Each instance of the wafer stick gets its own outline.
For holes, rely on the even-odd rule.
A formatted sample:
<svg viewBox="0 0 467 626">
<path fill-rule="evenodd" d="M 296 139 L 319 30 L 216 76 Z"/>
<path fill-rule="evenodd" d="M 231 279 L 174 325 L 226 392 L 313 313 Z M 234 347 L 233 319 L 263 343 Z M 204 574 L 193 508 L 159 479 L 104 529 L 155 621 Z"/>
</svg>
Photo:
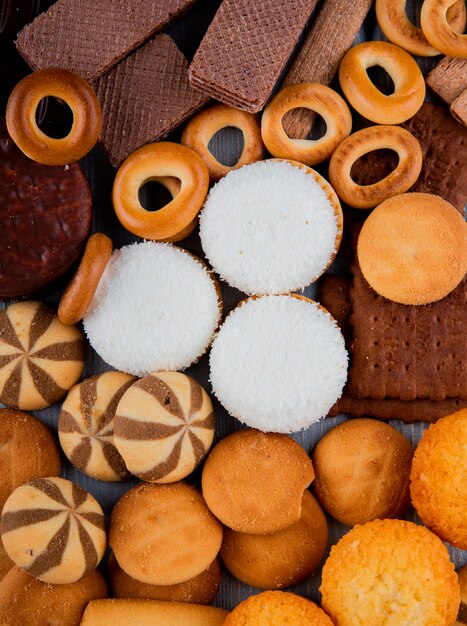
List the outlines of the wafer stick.
<svg viewBox="0 0 467 626">
<path fill-rule="evenodd" d="M 315 82 L 327 85 L 331 82 L 337 71 L 342 58 L 352 44 L 372 4 L 372 0 L 355 0 L 351 3 L 347 0 L 325 0 L 316 20 L 298 54 L 284 82 L 284 86 L 305 82 Z M 314 115 L 306 111 L 294 110 L 282 120 L 286 131 L 290 136 L 300 138 L 306 137 L 310 131 L 313 124 Z"/>
<path fill-rule="evenodd" d="M 449 105 L 467 89 L 467 59 L 444 57 L 432 71 L 427 76 L 426 81 L 429 87 Z"/>
<path fill-rule="evenodd" d="M 461 123 L 467 126 L 467 88 L 452 102 L 450 109 L 452 115 Z"/>
</svg>

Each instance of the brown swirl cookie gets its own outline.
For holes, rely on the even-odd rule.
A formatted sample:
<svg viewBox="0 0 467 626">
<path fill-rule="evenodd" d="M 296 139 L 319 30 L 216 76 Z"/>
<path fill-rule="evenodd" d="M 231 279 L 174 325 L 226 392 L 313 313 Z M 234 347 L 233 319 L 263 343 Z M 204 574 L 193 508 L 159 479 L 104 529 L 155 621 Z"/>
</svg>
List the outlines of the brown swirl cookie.
<svg viewBox="0 0 467 626">
<path fill-rule="evenodd" d="M 4 506 L 1 519 L 1 531 L 3 544 L 10 558 L 18 565 L 36 578 L 54 584 L 67 584 L 75 582 L 90 573 L 97 565 L 103 556 L 106 544 L 105 521 L 101 507 L 93 497 L 78 485 L 61 478 L 37 478 L 16 489 L 10 496 Z"/>
<path fill-rule="evenodd" d="M 52 310 L 42 303 L 33 301 L 12 304 L 0 311 L 0 402 L 11 408 L 29 410 L 45 408 L 59 401 L 80 377 L 84 366 L 84 340 L 81 331 L 76 327 L 62 324 Z"/>
<path fill-rule="evenodd" d="M 98 480 L 109 481 L 119 481 L 129 477 L 129 473 L 121 456 L 115 447 L 113 435 L 115 410 L 125 391 L 138 379 L 125 373 L 114 371 L 109 371 L 89 378 L 72 388 L 65 399 L 58 421 L 58 433 L 61 445 L 70 462 L 86 474 Z"/>
<path fill-rule="evenodd" d="M 212 404 L 207 392 L 194 380 L 183 373 L 162 371 L 147 376 L 134 384 L 125 392 L 117 407 L 114 423 L 114 441 L 130 472 L 146 481 L 161 483 L 175 482 L 189 475 L 206 455 L 212 443 L 214 435 L 214 417 Z"/>
</svg>

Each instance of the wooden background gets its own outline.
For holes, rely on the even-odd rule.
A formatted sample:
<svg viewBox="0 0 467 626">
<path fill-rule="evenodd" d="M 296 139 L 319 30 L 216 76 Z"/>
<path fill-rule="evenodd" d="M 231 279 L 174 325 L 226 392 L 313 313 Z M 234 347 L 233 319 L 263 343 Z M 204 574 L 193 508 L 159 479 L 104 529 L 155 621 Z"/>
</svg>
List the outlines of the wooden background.
<svg viewBox="0 0 467 626">
<path fill-rule="evenodd" d="M 95 148 L 82 162 L 92 190 L 94 211 L 93 232 L 104 232 L 112 238 L 115 248 L 139 240 L 123 228 L 116 219 L 111 204 L 111 191 L 115 171 L 99 148 Z M 168 30 L 184 53 L 191 58 L 219 4 L 220 0 L 198 0 L 198 4 L 177 23 Z M 28 70 L 15 51 L 13 44 L 14 32 L 7 32 L 0 18 L 0 87 L 0 105 L 3 109 L 11 88 Z M 89 478 L 76 469 L 64 458 L 63 463 L 63 476 L 80 484 L 95 496 L 108 516 L 113 506 L 123 493 L 139 481 L 134 480 L 121 483 L 104 483 Z M 240 132 L 228 129 L 217 134 L 209 146 L 222 162 L 232 163 L 241 150 L 242 140 Z M 222 585 L 215 604 L 230 609 L 247 596 L 258 591 L 241 583 L 224 571 Z M 312 449 L 326 431 L 345 420 L 345 416 L 323 420 L 305 431 L 295 434 L 294 438 L 308 451 Z M 217 421 L 216 441 L 243 426 L 228 414 L 213 397 Z M 311 578 L 290 589 L 319 602 L 320 569 Z M 359 34 L 358 41 L 383 39 L 372 8 Z M 54 133 L 65 123 L 62 106 L 50 106 L 44 113 L 44 126 Z M 151 186 L 143 191 L 143 204 L 150 210 L 158 209 L 167 198 L 158 188 Z M 88 345 L 84 377 L 110 369 Z M 188 369 L 187 373 L 194 377 L 209 391 L 208 373 L 208 359 L 206 355 L 198 364 Z M 33 15 L 49 7 L 53 2 L 49 0 L 18 0 L 12 4 L 23 12 L 30 8 Z M 226 314 L 245 296 L 241 293 L 221 282 Z M 395 421 L 391 423 L 416 445 L 424 428 L 422 424 L 406 425 Z M 33 413 L 55 430 L 61 404 Z M 349 528 L 329 518 L 329 549 Z M 203 258 L 199 237 L 196 230 L 190 237 L 179 244 L 191 252 Z M 449 547 L 451 558 L 458 567 L 467 563 L 467 553 Z M 339 255 L 329 271 L 334 272 L 346 271 L 348 260 Z M 425 76 L 438 59 L 417 59 Z M 409 16 L 418 15 L 421 2 L 409 2 Z M 56 306 L 60 295 L 59 291 L 45 299 Z M 302 293 L 313 298 L 317 289 L 313 284 Z M 200 473 L 198 469 L 188 480 L 199 484 Z M 410 510 L 405 519 L 419 522 L 414 512 Z M 169 139 L 178 140 L 180 135 L 179 129 Z M 319 171 L 326 177 L 326 167 L 318 167 Z M 385 78 L 380 74 L 377 83 L 384 84 Z"/>
</svg>

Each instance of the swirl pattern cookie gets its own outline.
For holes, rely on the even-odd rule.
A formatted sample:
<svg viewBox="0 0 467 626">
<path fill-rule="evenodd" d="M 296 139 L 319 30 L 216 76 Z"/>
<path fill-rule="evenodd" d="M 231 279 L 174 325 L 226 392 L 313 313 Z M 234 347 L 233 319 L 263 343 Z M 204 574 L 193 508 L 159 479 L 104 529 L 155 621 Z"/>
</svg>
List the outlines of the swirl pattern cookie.
<svg viewBox="0 0 467 626">
<path fill-rule="evenodd" d="M 5 550 L 14 562 L 33 576 L 45 582 L 56 584 L 69 584 L 79 580 L 94 570 L 104 554 L 106 544 L 105 521 L 101 507 L 95 499 L 83 489 L 70 481 L 60 478 L 37 478 L 16 489 L 7 500 L 3 509 L 1 520 L 1 534 Z"/>
<path fill-rule="evenodd" d="M 123 395 L 117 407 L 114 423 L 114 441 L 130 472 L 143 480 L 160 483 L 176 482 L 190 474 L 206 455 L 212 443 L 214 435 L 214 417 L 212 403 L 207 393 L 193 378 L 178 372 L 158 372 L 142 379 L 130 387 Z"/>
<path fill-rule="evenodd" d="M 62 407 L 58 422 L 58 432 L 61 446 L 71 463 L 86 474 L 98 480 L 109 481 L 119 481 L 129 477 L 129 473 L 122 458 L 115 447 L 113 438 L 115 410 L 122 396 L 137 378 L 121 372 L 109 371 L 89 378 L 71 389 Z"/>
<path fill-rule="evenodd" d="M 0 402 L 11 408 L 30 410 L 45 408 L 59 401 L 79 378 L 84 368 L 84 342 L 82 334 L 78 328 L 62 324 L 51 309 L 42 303 L 34 301 L 11 304 L 0 312 Z"/>
</svg>

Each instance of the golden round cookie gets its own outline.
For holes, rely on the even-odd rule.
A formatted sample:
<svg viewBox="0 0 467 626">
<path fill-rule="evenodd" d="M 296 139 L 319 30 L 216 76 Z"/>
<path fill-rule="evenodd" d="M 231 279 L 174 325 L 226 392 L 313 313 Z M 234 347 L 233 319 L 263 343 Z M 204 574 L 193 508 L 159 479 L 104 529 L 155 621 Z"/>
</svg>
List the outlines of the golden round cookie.
<svg viewBox="0 0 467 626">
<path fill-rule="evenodd" d="M 454 623 L 459 605 L 460 595 L 458 580 L 446 547 L 435 535 L 425 528 L 406 521 L 387 519 L 373 521 L 353 528 L 333 547 L 322 571 L 321 590 L 323 607 L 337 626 L 365 626 L 381 624 L 420 626 L 450 626 Z"/>
<path fill-rule="evenodd" d="M 415 452 L 410 477 L 410 492 L 413 504 L 423 523 L 445 541 L 461 549 L 467 550 L 467 408 L 440 419 L 426 430 Z"/>
<path fill-rule="evenodd" d="M 425 193 L 406 193 L 385 200 L 367 218 L 359 235 L 357 249 L 358 260 L 364 277 L 376 292 L 387 299 L 403 304 L 414 305 L 427 304 L 441 299 L 450 293 L 461 281 L 467 269 L 467 225 L 461 215 L 451 204 L 440 197 Z"/>
<path fill-rule="evenodd" d="M 227 617 L 223 626 L 278 626 L 283 625 L 298 626 L 333 626 L 332 621 L 320 607 L 305 598 L 292 593 L 279 591 L 266 591 L 255 596 L 251 596 L 239 604 Z"/>
<path fill-rule="evenodd" d="M 464 626 L 467 622 L 467 565 L 457 570 L 458 577 L 461 593 L 461 601 L 455 626 Z"/>
<path fill-rule="evenodd" d="M 219 561 L 217 557 L 210 566 L 200 574 L 184 582 L 173 585 L 151 585 L 133 579 L 121 569 L 112 552 L 108 562 L 109 577 L 113 595 L 117 598 L 159 600 L 174 602 L 181 602 L 208 605 L 214 601 L 220 585 L 222 573 Z"/>
<path fill-rule="evenodd" d="M 64 585 L 54 585 L 40 581 L 18 567 L 14 566 L 0 584 L 0 625 L 8 626 L 79 626 L 88 601 L 107 597 L 107 587 L 103 577 L 98 571 L 93 571 L 84 578 L 77 582 Z"/>
<path fill-rule="evenodd" d="M 302 515 L 298 522 L 284 530 L 268 535 L 256 535 L 241 533 L 225 528 L 223 541 L 220 554 L 224 564 L 233 575 L 246 584 L 262 589 L 278 589 L 296 584 L 311 575 L 323 558 L 327 544 L 328 530 L 326 518 L 318 503 L 308 490 L 305 490 L 302 503 Z"/>
<path fill-rule="evenodd" d="M 326 433 L 316 446 L 312 456 L 315 478 L 313 489 L 319 501 L 332 517 L 347 525 L 361 524 L 376 519 L 401 517 L 410 506 L 409 479 L 413 453 L 413 449 L 410 443 L 399 431 L 385 423 L 370 419 L 353 419 L 336 426 Z"/>
<path fill-rule="evenodd" d="M 195 488 L 180 482 L 167 485 L 145 484 L 134 487 L 121 498 L 112 511 L 109 532 L 109 543 L 121 568 L 130 576 L 139 581 L 153 585 L 171 585 L 184 582 L 200 574 L 212 563 L 219 551 L 222 541 L 222 526 L 209 511 L 202 496 Z"/>
<path fill-rule="evenodd" d="M 257 430 L 248 429 L 235 432 L 222 440 L 213 448 L 204 465 L 202 476 L 202 485 L 203 495 L 209 508 L 223 524 L 236 531 L 254 534 L 265 534 L 277 532 L 286 528 L 297 522 L 301 517 L 303 492 L 314 478 L 313 468 L 307 453 L 290 436 L 276 433 L 264 433 Z"/>
</svg>

